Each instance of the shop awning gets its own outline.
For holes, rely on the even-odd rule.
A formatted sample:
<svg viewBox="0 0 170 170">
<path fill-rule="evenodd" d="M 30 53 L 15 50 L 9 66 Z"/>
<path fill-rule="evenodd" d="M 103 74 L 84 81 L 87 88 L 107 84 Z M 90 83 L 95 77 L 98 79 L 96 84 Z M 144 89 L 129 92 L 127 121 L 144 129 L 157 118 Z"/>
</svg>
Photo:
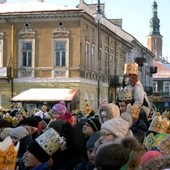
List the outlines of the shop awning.
<svg viewBox="0 0 170 170">
<path fill-rule="evenodd" d="M 10 101 L 13 102 L 47 102 L 62 101 L 60 100 L 67 101 L 72 101 L 75 96 L 77 92 L 77 89 L 58 88 L 57 88 L 32 88 L 30 89 L 25 91 L 12 98 Z"/>
</svg>

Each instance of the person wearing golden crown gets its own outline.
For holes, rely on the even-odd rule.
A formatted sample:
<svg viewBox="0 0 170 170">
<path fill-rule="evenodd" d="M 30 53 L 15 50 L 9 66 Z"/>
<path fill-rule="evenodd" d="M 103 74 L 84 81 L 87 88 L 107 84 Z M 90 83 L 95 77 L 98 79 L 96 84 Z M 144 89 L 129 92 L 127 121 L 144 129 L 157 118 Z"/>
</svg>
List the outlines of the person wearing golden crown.
<svg viewBox="0 0 170 170">
<path fill-rule="evenodd" d="M 140 118 L 144 119 L 145 122 L 147 126 L 148 129 L 149 125 L 149 122 L 148 124 L 147 117 L 148 117 L 151 110 L 151 105 L 148 99 L 146 92 L 145 92 L 142 84 L 138 79 L 138 64 L 136 63 L 126 63 L 124 67 L 124 78 L 123 85 L 122 83 L 123 88 L 128 88 L 132 90 L 132 106 L 130 107 L 131 111 L 136 111 L 140 109 L 140 114 L 135 116 L 137 120 L 140 116 Z M 139 109 L 136 108 L 138 107 Z"/>
<path fill-rule="evenodd" d="M 122 86 L 118 92 L 118 103 L 121 113 L 125 112 L 129 112 L 131 115 L 133 119 L 133 124 L 131 128 L 132 131 L 134 136 L 138 139 L 138 141 L 142 143 L 144 139 L 146 132 L 149 127 L 149 122 L 147 119 L 147 115 L 148 117 L 149 113 L 145 113 L 143 106 L 146 107 L 150 107 L 150 104 L 145 91 L 141 83 L 138 79 L 138 64 L 134 63 L 126 63 L 124 69 L 124 77 L 123 81 Z"/>
</svg>

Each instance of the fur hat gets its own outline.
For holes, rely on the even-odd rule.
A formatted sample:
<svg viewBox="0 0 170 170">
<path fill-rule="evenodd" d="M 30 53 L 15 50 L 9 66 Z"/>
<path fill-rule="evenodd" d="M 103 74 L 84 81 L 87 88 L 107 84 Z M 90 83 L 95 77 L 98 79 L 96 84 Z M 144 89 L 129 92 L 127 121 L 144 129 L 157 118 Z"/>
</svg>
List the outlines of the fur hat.
<svg viewBox="0 0 170 170">
<path fill-rule="evenodd" d="M 66 106 L 62 103 L 57 103 L 59 104 L 55 104 L 52 108 L 52 112 L 53 114 L 57 114 L 61 115 L 65 114 L 66 110 L 67 110 Z"/>
<path fill-rule="evenodd" d="M 104 123 L 105 119 L 104 121 L 104 118 L 108 120 L 109 119 L 113 118 L 118 117 L 120 116 L 120 112 L 119 108 L 116 104 L 112 103 L 107 103 L 109 104 L 102 104 L 99 109 L 98 111 L 99 117 L 100 122 L 103 123 Z"/>
<path fill-rule="evenodd" d="M 86 149 L 93 148 L 94 148 L 95 143 L 100 137 L 100 133 L 98 132 L 94 132 L 96 133 L 93 133 L 87 141 L 86 144 Z"/>
<path fill-rule="evenodd" d="M 28 130 L 24 127 L 22 126 L 18 126 L 20 127 L 12 128 L 12 129 L 10 133 L 10 136 L 13 137 L 14 137 L 20 140 L 21 139 L 28 135 L 29 135 L 29 134 Z"/>
<path fill-rule="evenodd" d="M 130 127 L 132 123 L 132 119 L 130 115 L 126 113 L 125 113 L 120 116 L 122 117 L 116 117 L 112 119 L 108 120 L 102 124 L 101 129 L 101 131 L 108 131 L 110 132 L 115 136 L 119 138 L 123 138 L 128 134 L 129 130 Z"/>
<path fill-rule="evenodd" d="M 162 155 L 159 151 L 155 150 L 149 150 L 147 151 L 141 156 L 140 161 L 140 165 L 143 166 L 150 160 L 157 157 L 161 157 Z"/>
<path fill-rule="evenodd" d="M 132 137 L 126 137 L 120 142 L 122 143 L 110 143 L 110 142 L 107 144 L 105 143 L 101 145 L 105 145 L 99 149 L 96 155 L 95 164 L 98 170 L 99 169 L 119 169 L 122 167 L 127 167 L 130 169 L 135 168 L 133 167 L 138 167 L 140 162 L 140 156 L 143 154 L 144 150 L 141 144 L 139 144 L 136 138 Z"/>
<path fill-rule="evenodd" d="M 100 131 L 101 127 L 101 125 L 98 119 L 94 118 L 89 118 L 84 122 L 86 122 L 90 125 L 94 132 Z"/>
<path fill-rule="evenodd" d="M 29 152 L 30 152 L 41 162 L 47 162 L 50 158 L 51 155 L 57 151 L 64 142 L 63 138 L 61 138 L 57 132 L 52 128 L 50 128 L 32 142 L 29 144 L 28 148 L 27 148 Z"/>
</svg>

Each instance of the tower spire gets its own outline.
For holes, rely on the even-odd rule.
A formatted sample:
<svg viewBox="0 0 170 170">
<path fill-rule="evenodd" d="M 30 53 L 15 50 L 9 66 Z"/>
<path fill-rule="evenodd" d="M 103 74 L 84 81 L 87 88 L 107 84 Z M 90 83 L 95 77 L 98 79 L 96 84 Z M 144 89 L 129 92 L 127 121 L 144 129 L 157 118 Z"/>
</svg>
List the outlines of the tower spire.
<svg viewBox="0 0 170 170">
<path fill-rule="evenodd" d="M 150 20 L 150 35 L 160 35 L 160 21 L 158 17 L 158 13 L 157 10 L 158 4 L 157 6 L 156 0 L 154 0 L 153 4 L 152 5 L 152 11 L 153 15 L 151 19 Z"/>
</svg>

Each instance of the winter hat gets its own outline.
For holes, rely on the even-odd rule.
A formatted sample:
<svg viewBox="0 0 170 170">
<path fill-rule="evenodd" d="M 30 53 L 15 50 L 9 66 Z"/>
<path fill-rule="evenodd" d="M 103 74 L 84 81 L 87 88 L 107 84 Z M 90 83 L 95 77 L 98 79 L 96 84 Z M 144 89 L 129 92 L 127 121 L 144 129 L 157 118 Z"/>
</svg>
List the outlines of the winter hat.
<svg viewBox="0 0 170 170">
<path fill-rule="evenodd" d="M 93 148 L 94 148 L 95 143 L 100 137 L 100 133 L 98 132 L 94 132 L 96 133 L 93 133 L 87 141 L 86 144 L 86 149 Z"/>
<path fill-rule="evenodd" d="M 63 138 L 61 138 L 57 132 L 52 128 L 50 128 L 28 145 L 28 146 L 27 150 L 33 154 L 40 162 L 47 162 L 50 158 L 50 156 L 58 150 L 64 142 Z"/>
<path fill-rule="evenodd" d="M 66 110 L 67 110 L 66 106 L 61 103 L 57 103 L 59 104 L 55 104 L 52 108 L 52 112 L 53 114 L 57 114 L 61 115 L 65 114 Z"/>
<path fill-rule="evenodd" d="M 47 127 L 52 128 L 60 134 L 61 132 L 61 128 L 64 123 L 64 120 L 60 119 L 56 120 L 53 120 L 49 123 Z"/>
<path fill-rule="evenodd" d="M 25 118 L 22 120 L 20 122 L 21 125 L 25 125 L 38 128 L 38 120 L 36 118 L 32 117 L 29 117 Z"/>
<path fill-rule="evenodd" d="M 119 138 L 124 138 L 128 133 L 129 129 L 131 125 L 132 119 L 130 115 L 128 114 L 125 115 L 121 114 L 124 116 L 114 118 L 109 120 L 108 120 L 102 124 L 101 129 L 101 131 L 106 131 L 110 132 L 115 136 Z"/>
<path fill-rule="evenodd" d="M 98 119 L 94 118 L 88 118 L 86 121 L 91 127 L 92 128 L 94 132 L 100 131 L 101 127 L 101 125 Z"/>
<path fill-rule="evenodd" d="M 142 146 L 142 145 L 139 144 L 136 138 L 132 137 L 126 137 L 120 142 L 122 143 L 110 143 L 109 141 L 107 145 L 107 142 L 102 144 L 103 146 L 104 147 L 100 147 L 96 154 L 95 164 L 98 170 L 99 169 L 119 169 L 122 167 L 129 167 L 124 169 L 131 169 L 135 167 L 138 167 L 140 162 L 140 157 L 142 153 L 143 155 L 144 150 Z"/>
<path fill-rule="evenodd" d="M 144 164 L 146 163 L 150 160 L 157 157 L 161 157 L 162 155 L 159 151 L 153 150 L 149 150 L 147 151 L 141 156 L 140 161 L 140 165 L 142 166 L 146 165 Z"/>
<path fill-rule="evenodd" d="M 109 104 L 102 104 L 99 109 L 98 111 L 99 117 L 101 123 L 104 123 L 104 118 L 105 116 L 105 120 L 106 118 L 107 120 L 113 118 L 118 117 L 120 116 L 120 112 L 119 108 L 116 104 L 112 103 L 107 103 Z"/>
<path fill-rule="evenodd" d="M 8 121 L 4 119 L 0 119 L 0 128 L 9 127 L 11 127 L 11 123 Z"/>
<path fill-rule="evenodd" d="M 29 135 L 29 133 L 25 127 L 21 126 L 14 128 L 12 128 L 10 135 L 10 136 L 20 140 L 21 139 L 28 135 Z"/>
<path fill-rule="evenodd" d="M 166 170 L 170 169 L 170 155 L 167 155 L 165 156 L 154 158 L 147 162 L 146 163 L 142 168 L 142 170 Z"/>
</svg>

